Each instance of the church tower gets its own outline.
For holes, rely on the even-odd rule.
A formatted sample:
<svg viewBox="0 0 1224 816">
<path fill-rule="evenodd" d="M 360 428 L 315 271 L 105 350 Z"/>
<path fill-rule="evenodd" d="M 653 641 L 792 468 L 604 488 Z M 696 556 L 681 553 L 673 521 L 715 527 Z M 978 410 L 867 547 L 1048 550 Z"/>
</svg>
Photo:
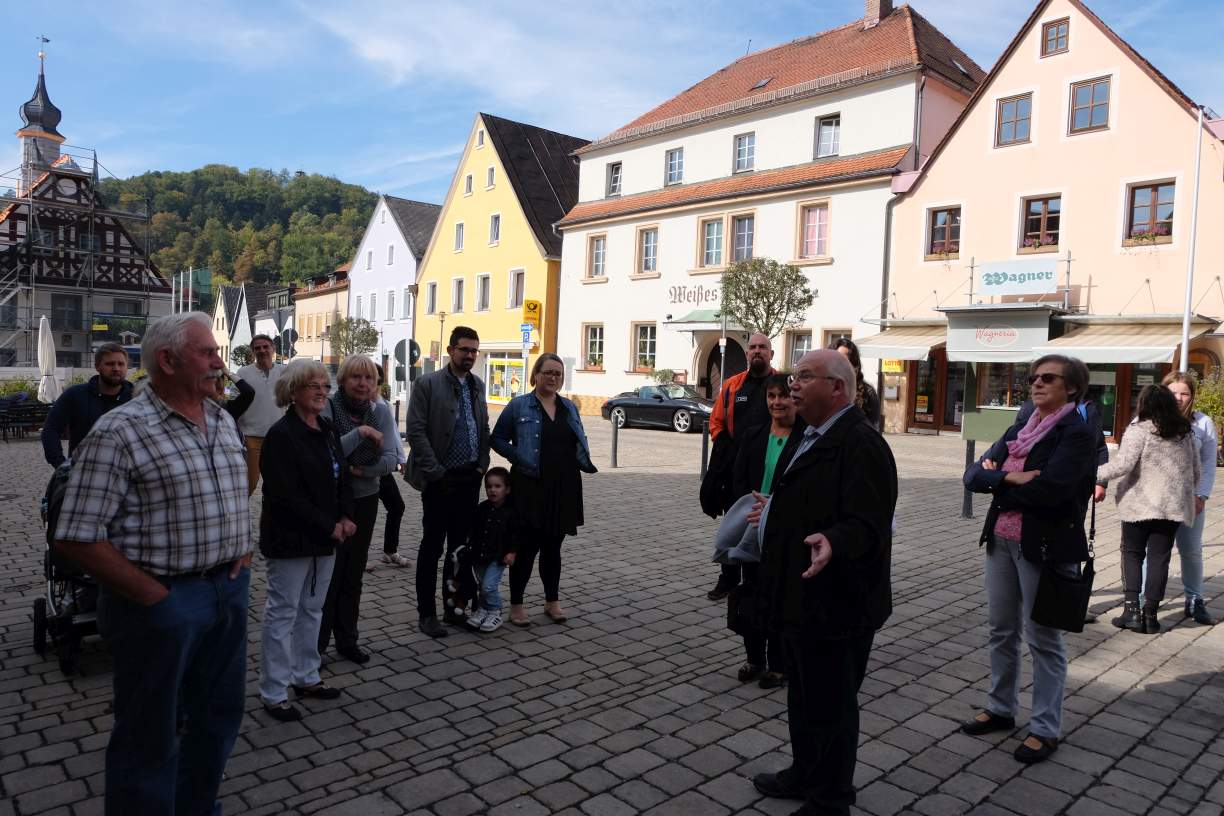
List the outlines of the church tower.
<svg viewBox="0 0 1224 816">
<path fill-rule="evenodd" d="M 19 112 L 24 124 L 17 132 L 22 148 L 21 185 L 17 191 L 18 196 L 25 195 L 32 183 L 60 157 L 60 145 L 66 140 L 56 129 L 62 117 L 61 111 L 50 101 L 46 87 L 44 71 L 45 54 L 41 49 L 38 54 L 40 62 L 38 78 L 33 97 L 20 107 Z"/>
</svg>

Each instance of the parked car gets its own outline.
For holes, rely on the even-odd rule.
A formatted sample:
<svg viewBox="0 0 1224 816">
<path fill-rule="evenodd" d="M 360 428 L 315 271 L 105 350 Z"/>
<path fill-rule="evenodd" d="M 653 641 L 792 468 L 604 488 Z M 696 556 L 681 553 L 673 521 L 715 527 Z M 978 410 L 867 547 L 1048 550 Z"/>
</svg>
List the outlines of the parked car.
<svg viewBox="0 0 1224 816">
<path fill-rule="evenodd" d="M 702 422 L 708 420 L 712 410 L 713 402 L 700 396 L 691 386 L 672 383 L 668 384 L 642 386 L 635 390 L 619 394 L 605 402 L 601 408 L 602 417 L 620 427 L 635 425 L 657 427 L 668 427 L 682 433 L 700 429 Z"/>
</svg>

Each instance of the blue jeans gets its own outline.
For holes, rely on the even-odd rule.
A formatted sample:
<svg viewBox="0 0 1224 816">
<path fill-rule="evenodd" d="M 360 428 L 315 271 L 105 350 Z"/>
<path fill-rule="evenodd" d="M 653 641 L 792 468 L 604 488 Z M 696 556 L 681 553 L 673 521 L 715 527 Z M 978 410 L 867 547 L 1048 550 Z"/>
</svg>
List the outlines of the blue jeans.
<svg viewBox="0 0 1224 816">
<path fill-rule="evenodd" d="M 147 608 L 102 589 L 99 608 L 108 621 L 110 646 L 113 656 L 114 723 L 106 754 L 105 809 L 107 816 L 138 814 L 185 816 L 221 813 L 216 798 L 224 766 L 237 737 L 244 712 L 246 656 L 246 625 L 250 571 L 246 568 L 232 581 L 227 567 L 208 577 L 182 577 L 165 580 L 171 594 Z"/>
<path fill-rule="evenodd" d="M 500 585 L 506 566 L 499 558 L 489 562 L 478 565 L 477 573 L 479 577 L 480 587 L 480 607 L 489 611 L 500 611 L 503 606 L 500 590 Z"/>
</svg>

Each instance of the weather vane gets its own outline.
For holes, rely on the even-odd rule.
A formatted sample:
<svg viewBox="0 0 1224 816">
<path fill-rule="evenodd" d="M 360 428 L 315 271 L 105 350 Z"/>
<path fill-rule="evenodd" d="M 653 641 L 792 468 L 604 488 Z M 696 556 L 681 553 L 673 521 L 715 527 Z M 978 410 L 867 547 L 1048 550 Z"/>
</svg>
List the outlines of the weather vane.
<svg viewBox="0 0 1224 816">
<path fill-rule="evenodd" d="M 37 35 L 37 39 L 40 43 L 40 47 L 38 55 L 40 62 L 45 60 L 45 55 L 44 51 L 43 46 L 51 41 L 43 35 Z"/>
</svg>

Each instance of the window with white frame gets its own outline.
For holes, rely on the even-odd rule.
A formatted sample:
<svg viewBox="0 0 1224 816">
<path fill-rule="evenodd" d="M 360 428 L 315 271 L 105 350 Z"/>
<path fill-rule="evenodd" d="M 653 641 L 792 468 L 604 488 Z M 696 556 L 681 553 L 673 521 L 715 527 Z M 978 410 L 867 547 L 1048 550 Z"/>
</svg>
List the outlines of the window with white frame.
<svg viewBox="0 0 1224 816">
<path fill-rule="evenodd" d="M 367 253 L 366 265 L 366 269 L 372 269 L 372 256 L 373 255 L 372 250 L 368 250 Z"/>
<path fill-rule="evenodd" d="M 464 247 L 464 222 L 455 223 L 454 232 L 454 252 L 462 251 Z"/>
<path fill-rule="evenodd" d="M 380 223 L 385 223 L 386 219 L 386 212 L 385 208 L 380 210 Z"/>
<path fill-rule="evenodd" d="M 748 171 L 754 169 L 755 155 L 755 133 L 749 133 L 734 136 L 734 172 Z"/>
<path fill-rule="evenodd" d="M 401 319 L 409 319 L 411 316 L 411 291 L 408 287 L 403 289 L 401 304 Z"/>
<path fill-rule="evenodd" d="M 473 194 L 473 175 L 469 173 L 465 176 L 464 183 L 464 194 L 465 196 Z"/>
<path fill-rule="evenodd" d="M 721 266 L 723 262 L 723 254 L 724 222 L 722 218 L 704 220 L 701 225 L 701 237 L 702 241 L 701 256 L 701 267 L 714 267 Z"/>
<path fill-rule="evenodd" d="M 733 263 L 753 258 L 754 226 L 755 218 L 751 215 L 733 217 L 733 236 L 734 240 L 733 251 Z"/>
<path fill-rule="evenodd" d="M 394 265 L 394 244 L 388 244 L 387 251 L 387 265 Z"/>
<path fill-rule="evenodd" d="M 452 294 L 451 309 L 452 313 L 458 313 L 463 311 L 464 301 L 464 281 L 461 277 L 452 280 Z"/>
<path fill-rule="evenodd" d="M 500 240 L 500 214 L 491 214 L 489 221 L 489 244 L 494 245 L 498 244 Z"/>
<path fill-rule="evenodd" d="M 606 176 L 606 196 L 620 195 L 621 191 L 622 173 L 622 162 L 614 162 L 607 165 Z"/>
<path fill-rule="evenodd" d="M 486 173 L 486 188 L 491 188 L 494 186 L 495 178 L 495 168 L 492 166 L 488 166 Z"/>
<path fill-rule="evenodd" d="M 525 271 L 521 269 L 510 270 L 509 279 L 508 304 L 508 308 L 521 308 L 524 302 L 525 296 Z"/>
<path fill-rule="evenodd" d="M 587 278 L 601 278 L 606 276 L 606 235 L 590 236 L 588 248 L 588 259 Z"/>
<path fill-rule="evenodd" d="M 363 314 L 362 310 L 363 300 L 361 295 L 356 296 L 354 314 L 357 318 L 361 318 Z"/>
<path fill-rule="evenodd" d="M 655 369 L 656 356 L 657 326 L 652 323 L 647 324 L 635 324 L 635 331 L 634 366 L 637 371 L 646 371 Z"/>
<path fill-rule="evenodd" d="M 817 123 L 816 156 L 821 157 L 838 155 L 840 147 L 840 115 L 833 115 L 820 118 Z"/>
<path fill-rule="evenodd" d="M 589 324 L 584 327 L 583 347 L 585 358 L 585 367 L 598 369 L 603 367 L 604 359 L 604 324 Z"/>
<path fill-rule="evenodd" d="M 426 296 L 425 313 L 431 315 L 436 313 L 437 297 L 437 282 L 430 282 L 427 286 Z"/>
<path fill-rule="evenodd" d="M 828 255 L 829 210 L 827 203 L 823 202 L 804 206 L 801 211 L 801 233 L 800 258 L 807 259 L 824 257 Z"/>
<path fill-rule="evenodd" d="M 676 184 L 683 182 L 683 167 L 684 163 L 683 148 L 674 148 L 676 149 L 667 150 L 665 156 L 665 184 Z"/>
<path fill-rule="evenodd" d="M 476 281 L 477 285 L 475 310 L 480 311 L 487 311 L 490 307 L 490 299 L 491 279 L 489 274 L 482 274 L 477 277 Z"/>
<path fill-rule="evenodd" d="M 371 292 L 369 298 L 369 304 L 370 308 L 369 315 L 369 320 L 372 324 L 377 321 L 377 293 Z"/>
<path fill-rule="evenodd" d="M 790 368 L 793 369 L 797 366 L 799 360 L 806 354 L 812 350 L 812 332 L 808 331 L 804 332 L 795 332 L 790 335 Z"/>
<path fill-rule="evenodd" d="M 387 302 L 386 317 L 385 319 L 389 321 L 395 318 L 395 290 L 388 290 L 387 295 Z"/>
<path fill-rule="evenodd" d="M 478 129 L 476 139 L 476 147 L 481 149 L 484 145 L 485 141 L 485 133 L 484 129 Z"/>
<path fill-rule="evenodd" d="M 638 265 L 637 274 L 650 274 L 657 272 L 658 244 L 658 228 L 650 228 L 639 231 Z"/>
</svg>

